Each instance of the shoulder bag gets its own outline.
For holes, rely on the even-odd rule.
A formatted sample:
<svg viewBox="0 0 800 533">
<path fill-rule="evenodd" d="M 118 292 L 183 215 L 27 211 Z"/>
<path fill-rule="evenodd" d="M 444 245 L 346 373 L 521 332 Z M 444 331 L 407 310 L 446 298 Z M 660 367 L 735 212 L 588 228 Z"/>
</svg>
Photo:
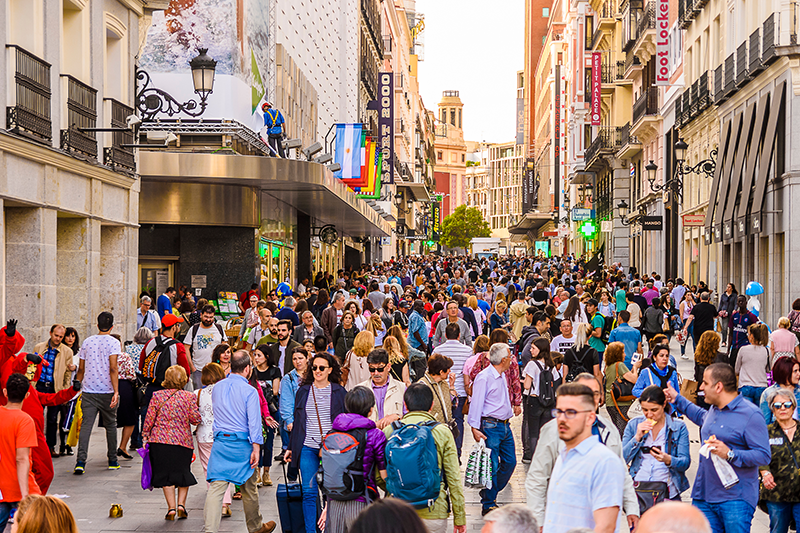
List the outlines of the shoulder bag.
<svg viewBox="0 0 800 533">
<path fill-rule="evenodd" d="M 619 367 L 620 363 L 618 361 L 615 365 L 616 378 L 611 387 L 612 396 L 615 401 L 632 401 L 636 399 L 632 392 L 635 384 L 623 378 L 619 371 Z"/>
<path fill-rule="evenodd" d="M 429 377 L 426 374 L 425 378 L 439 402 L 442 410 L 442 414 L 445 421 L 445 425 L 448 427 L 453 434 L 454 439 L 457 439 L 460 434 L 458 426 L 455 419 L 448 420 L 447 413 L 442 399 L 440 393 L 439 388 L 437 383 L 431 381 Z"/>
</svg>

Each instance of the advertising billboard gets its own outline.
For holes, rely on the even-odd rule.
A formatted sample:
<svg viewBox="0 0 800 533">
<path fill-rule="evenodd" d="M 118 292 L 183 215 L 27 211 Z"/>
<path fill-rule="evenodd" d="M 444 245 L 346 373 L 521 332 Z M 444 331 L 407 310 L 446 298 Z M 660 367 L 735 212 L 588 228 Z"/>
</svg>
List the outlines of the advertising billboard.
<svg viewBox="0 0 800 533">
<path fill-rule="evenodd" d="M 390 184 L 394 183 L 393 171 L 394 167 L 394 78 L 393 72 L 380 72 L 379 77 L 378 89 L 379 95 L 379 116 L 378 123 L 381 151 L 383 155 L 381 173 L 381 182 L 384 184 Z"/>
<path fill-rule="evenodd" d="M 266 83 L 269 77 L 268 22 L 269 0 L 170 0 L 166 10 L 153 12 L 152 22 L 146 33 L 146 40 L 140 52 L 139 66 L 150 74 L 152 85 L 170 94 L 181 103 L 199 97 L 194 93 L 189 61 L 198 55 L 198 48 L 208 48 L 208 54 L 217 62 L 213 94 L 209 96 L 204 118 L 237 120 L 254 131 L 259 132 L 264 124 L 261 104 L 268 99 Z"/>
<path fill-rule="evenodd" d="M 661 86 L 669 85 L 670 70 L 669 65 L 669 48 L 670 34 L 669 11 L 669 0 L 656 0 L 656 80 L 654 85 Z"/>
</svg>

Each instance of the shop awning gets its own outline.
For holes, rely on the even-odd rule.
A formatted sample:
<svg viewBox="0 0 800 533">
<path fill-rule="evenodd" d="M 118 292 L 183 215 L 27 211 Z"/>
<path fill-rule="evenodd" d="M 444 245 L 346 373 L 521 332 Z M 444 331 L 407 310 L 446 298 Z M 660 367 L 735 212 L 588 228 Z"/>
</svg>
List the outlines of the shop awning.
<svg viewBox="0 0 800 533">
<path fill-rule="evenodd" d="M 428 189 L 424 183 L 403 181 L 397 180 L 396 183 L 397 188 L 404 188 L 410 191 L 414 197 L 416 201 L 420 202 L 425 201 L 430 201 L 431 199 Z"/>
<path fill-rule="evenodd" d="M 168 180 L 172 182 L 209 183 L 228 185 L 238 185 L 259 189 L 315 219 L 317 225 L 333 224 L 343 235 L 360 236 L 389 236 L 391 231 L 391 225 L 363 200 L 358 198 L 322 164 L 298 160 L 229 154 L 153 151 L 141 150 L 140 155 L 139 173 L 143 181 Z"/>
<path fill-rule="evenodd" d="M 529 212 L 522 216 L 517 224 L 509 228 L 509 233 L 512 235 L 524 235 L 530 232 L 535 234 L 538 230 L 538 229 L 549 221 L 552 221 L 553 217 L 551 213 Z"/>
</svg>

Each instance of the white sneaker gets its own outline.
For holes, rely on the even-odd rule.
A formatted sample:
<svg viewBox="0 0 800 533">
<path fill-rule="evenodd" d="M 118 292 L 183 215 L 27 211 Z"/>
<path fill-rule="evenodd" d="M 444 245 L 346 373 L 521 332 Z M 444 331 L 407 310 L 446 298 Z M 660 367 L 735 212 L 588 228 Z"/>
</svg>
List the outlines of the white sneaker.
<svg viewBox="0 0 800 533">
<path fill-rule="evenodd" d="M 687 360 L 690 358 L 685 354 L 681 354 L 681 358 L 685 360 Z"/>
</svg>

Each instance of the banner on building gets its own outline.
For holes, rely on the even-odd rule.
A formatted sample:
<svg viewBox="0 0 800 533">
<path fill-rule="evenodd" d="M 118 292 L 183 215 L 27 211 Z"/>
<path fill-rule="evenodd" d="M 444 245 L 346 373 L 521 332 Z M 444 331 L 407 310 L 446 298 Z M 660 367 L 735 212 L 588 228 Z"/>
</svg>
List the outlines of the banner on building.
<svg viewBox="0 0 800 533">
<path fill-rule="evenodd" d="M 561 87 L 561 65 L 557 64 L 555 68 L 553 117 L 554 122 L 553 137 L 554 147 L 553 188 L 556 192 L 555 205 L 560 207 L 559 193 L 561 189 L 560 179 L 561 167 L 561 142 L 562 134 L 561 130 L 562 126 L 561 119 L 562 112 L 561 107 L 562 100 Z"/>
<path fill-rule="evenodd" d="M 601 94 L 602 86 L 602 79 L 601 75 L 602 65 L 602 54 L 599 52 L 592 52 L 592 59 L 591 82 L 591 126 L 601 126 L 601 104 L 602 98 Z"/>
<path fill-rule="evenodd" d="M 516 105 L 516 144 L 521 145 L 525 143 L 524 135 L 525 113 L 525 102 L 524 98 L 517 98 Z"/>
<path fill-rule="evenodd" d="M 669 65 L 669 46 L 670 34 L 669 11 L 669 0 L 656 0 L 656 78 L 655 85 L 660 86 L 664 86 L 669 85 L 670 70 Z"/>
<path fill-rule="evenodd" d="M 379 96 L 379 117 L 378 121 L 380 150 L 382 154 L 381 171 L 381 182 L 384 184 L 394 184 L 394 178 L 393 176 L 394 168 L 394 76 L 393 72 L 381 72 L 379 75 L 379 82 L 378 86 Z"/>
<path fill-rule="evenodd" d="M 440 237 L 441 233 L 441 221 L 440 217 L 441 213 L 441 205 L 439 201 L 431 202 L 431 224 L 432 236 L 433 240 L 437 241 Z"/>
<path fill-rule="evenodd" d="M 537 188 L 536 185 L 537 178 L 536 176 L 535 163 L 533 159 L 527 159 L 522 182 L 522 214 L 527 213 L 538 206 L 536 195 Z"/>
<path fill-rule="evenodd" d="M 362 124 L 336 124 L 336 133 L 334 161 L 340 165 L 340 170 L 334 172 L 334 176 L 339 179 L 356 179 L 361 177 L 361 156 L 362 134 Z"/>
</svg>

